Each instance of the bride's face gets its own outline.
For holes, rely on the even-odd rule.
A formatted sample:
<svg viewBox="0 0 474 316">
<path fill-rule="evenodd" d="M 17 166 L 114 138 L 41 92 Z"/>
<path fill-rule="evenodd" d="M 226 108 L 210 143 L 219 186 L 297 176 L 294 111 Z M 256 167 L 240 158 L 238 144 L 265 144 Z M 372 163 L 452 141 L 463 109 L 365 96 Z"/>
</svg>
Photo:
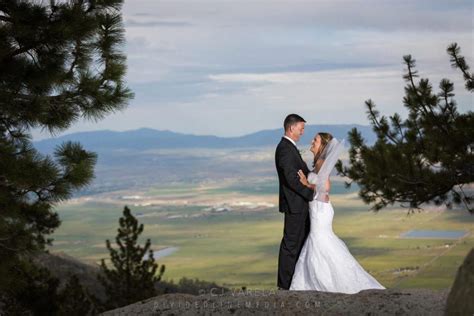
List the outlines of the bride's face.
<svg viewBox="0 0 474 316">
<path fill-rule="evenodd" d="M 311 146 L 310 151 L 314 153 L 312 154 L 316 154 L 318 151 L 321 145 L 321 137 L 318 135 L 316 135 L 313 139 L 311 143 Z"/>
</svg>

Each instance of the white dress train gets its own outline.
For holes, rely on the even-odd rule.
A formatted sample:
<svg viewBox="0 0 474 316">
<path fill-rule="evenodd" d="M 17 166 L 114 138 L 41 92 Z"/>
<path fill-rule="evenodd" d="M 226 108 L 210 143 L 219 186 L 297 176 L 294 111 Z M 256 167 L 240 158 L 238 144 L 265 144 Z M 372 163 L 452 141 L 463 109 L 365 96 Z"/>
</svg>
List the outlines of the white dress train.
<svg viewBox="0 0 474 316">
<path fill-rule="evenodd" d="M 316 200 L 312 200 L 309 205 L 310 223 L 310 232 L 305 242 L 295 267 L 295 270 L 289 290 L 315 290 L 327 292 L 335 292 L 353 294 L 365 289 L 384 289 L 386 288 L 367 272 L 363 268 L 352 255 L 343 241 L 334 234 L 332 227 L 334 212 L 331 202 L 326 203 Z M 311 172 L 308 179 L 311 183 L 311 175 L 317 176 Z"/>
</svg>

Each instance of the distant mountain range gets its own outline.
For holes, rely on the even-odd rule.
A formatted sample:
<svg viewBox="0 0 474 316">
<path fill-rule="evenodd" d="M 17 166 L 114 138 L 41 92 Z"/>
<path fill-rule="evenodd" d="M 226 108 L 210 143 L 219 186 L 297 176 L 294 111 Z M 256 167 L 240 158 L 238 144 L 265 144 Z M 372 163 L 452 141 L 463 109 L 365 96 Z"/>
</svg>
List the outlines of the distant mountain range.
<svg viewBox="0 0 474 316">
<path fill-rule="evenodd" d="M 263 147 L 276 146 L 280 139 L 283 133 L 283 129 L 264 130 L 238 137 L 221 137 L 206 135 L 195 135 L 178 133 L 165 130 L 164 131 L 147 128 L 141 128 L 136 130 L 122 131 L 124 132 L 105 130 L 73 133 L 59 137 L 42 140 L 33 143 L 40 152 L 47 153 L 51 153 L 56 146 L 66 141 L 79 141 L 87 150 L 98 151 L 106 151 L 119 149 L 142 150 L 150 149 L 189 148 L 230 148 Z M 304 146 L 309 143 L 316 133 L 321 131 L 328 132 L 339 139 L 348 137 L 348 132 L 355 126 L 370 145 L 375 141 L 376 137 L 370 126 L 366 126 L 354 124 L 348 124 L 346 125 L 306 125 L 304 134 L 299 143 Z"/>
</svg>

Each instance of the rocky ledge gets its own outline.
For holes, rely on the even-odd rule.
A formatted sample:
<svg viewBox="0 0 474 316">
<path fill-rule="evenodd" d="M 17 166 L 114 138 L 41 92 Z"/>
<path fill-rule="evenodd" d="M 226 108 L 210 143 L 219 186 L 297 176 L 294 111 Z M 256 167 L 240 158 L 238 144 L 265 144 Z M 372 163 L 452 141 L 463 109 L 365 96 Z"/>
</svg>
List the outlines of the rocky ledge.
<svg viewBox="0 0 474 316">
<path fill-rule="evenodd" d="M 206 293 L 199 295 L 175 294 L 167 294 L 146 300 L 118 309 L 107 312 L 103 314 L 108 316 L 115 315 L 263 315 L 403 315 L 444 315 L 446 302 L 449 293 L 449 289 L 437 291 L 425 289 L 388 289 L 386 290 L 365 290 L 355 294 L 332 293 L 313 291 L 296 291 L 256 290 L 238 291 L 223 293 Z"/>
</svg>

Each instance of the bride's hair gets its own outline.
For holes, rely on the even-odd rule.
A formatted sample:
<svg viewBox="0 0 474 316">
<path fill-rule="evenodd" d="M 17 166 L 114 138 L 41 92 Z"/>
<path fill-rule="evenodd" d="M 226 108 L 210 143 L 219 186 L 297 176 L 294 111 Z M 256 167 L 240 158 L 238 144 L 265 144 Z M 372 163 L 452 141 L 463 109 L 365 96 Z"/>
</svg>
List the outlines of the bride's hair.
<svg viewBox="0 0 474 316">
<path fill-rule="evenodd" d="M 333 138 L 333 137 L 330 133 L 322 132 L 321 132 L 316 135 L 319 135 L 321 139 L 321 143 L 320 147 L 316 153 L 315 152 L 313 163 L 313 167 L 316 172 L 318 172 L 320 167 L 321 167 L 322 163 L 326 157 L 323 156 L 324 149 L 325 149 L 327 145 Z"/>
</svg>

